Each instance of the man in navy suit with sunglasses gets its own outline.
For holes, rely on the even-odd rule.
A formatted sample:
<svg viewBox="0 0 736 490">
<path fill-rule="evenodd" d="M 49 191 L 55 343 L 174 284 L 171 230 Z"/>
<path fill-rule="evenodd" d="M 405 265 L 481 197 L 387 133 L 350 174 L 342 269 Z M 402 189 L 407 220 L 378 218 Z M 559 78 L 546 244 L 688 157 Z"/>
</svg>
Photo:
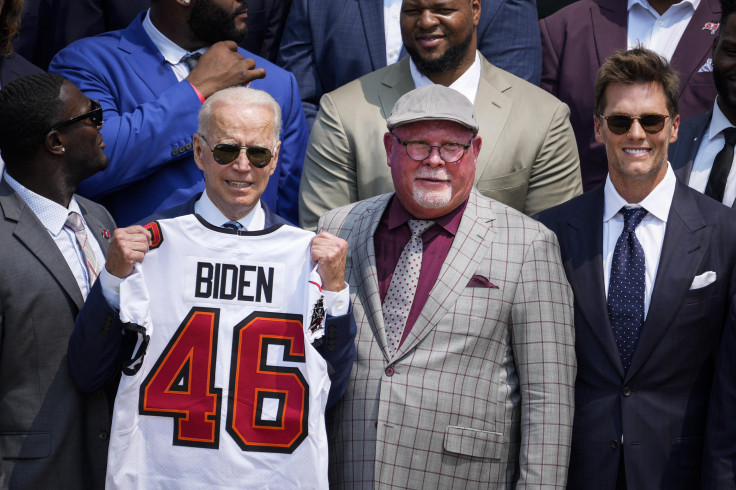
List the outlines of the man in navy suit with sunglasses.
<svg viewBox="0 0 736 490">
<path fill-rule="evenodd" d="M 648 49 L 639 48 L 614 54 L 601 67 L 596 80 L 595 139 L 606 147 L 609 174 L 604 185 L 542 213 L 537 218 L 557 234 L 566 273 L 574 294 L 576 345 L 578 371 L 575 386 L 575 411 L 567 489 L 574 490 L 649 490 L 653 489 L 684 490 L 700 488 L 704 433 L 715 360 L 723 328 L 733 328 L 730 306 L 736 290 L 736 217 L 728 208 L 680 183 L 667 160 L 667 146 L 678 138 L 678 77 L 663 58 Z"/>
</svg>

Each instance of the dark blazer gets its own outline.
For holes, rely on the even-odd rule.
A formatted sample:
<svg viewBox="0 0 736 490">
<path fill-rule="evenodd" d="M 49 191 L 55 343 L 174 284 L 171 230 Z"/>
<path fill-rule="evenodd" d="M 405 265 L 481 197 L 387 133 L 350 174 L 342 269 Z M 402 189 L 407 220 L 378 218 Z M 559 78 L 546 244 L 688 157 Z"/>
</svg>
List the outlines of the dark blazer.
<svg viewBox="0 0 736 490">
<path fill-rule="evenodd" d="M 18 78 L 36 73 L 42 72 L 42 70 L 35 66 L 20 55 L 16 53 L 14 53 L 7 57 L 0 57 L 0 89 L 15 79 Z"/>
<path fill-rule="evenodd" d="M 590 190 L 603 182 L 607 173 L 607 161 L 604 147 L 595 141 L 593 126 L 595 96 L 594 91 L 597 72 L 602 63 L 614 52 L 627 47 L 627 3 L 623 0 L 579 0 L 539 22 L 541 34 L 543 58 L 541 87 L 558 97 L 570 107 L 570 120 L 576 136 L 581 166 L 584 190 Z M 712 107 L 716 94 L 712 72 L 698 72 L 710 60 L 714 36 L 710 30 L 702 28 L 709 22 L 718 23 L 720 19 L 720 6 L 718 0 L 702 0 L 683 34 L 670 63 L 680 76 L 679 112 L 683 121 Z"/>
<path fill-rule="evenodd" d="M 272 62 L 276 62 L 287 17 L 292 0 L 248 0 L 248 15 L 247 24 L 248 30 L 245 40 L 239 44 L 247 50 L 260 56 Z"/>
<path fill-rule="evenodd" d="M 293 73 L 298 82 L 305 113 L 311 127 L 317 113 L 321 96 L 366 74 L 387 66 L 382 0 L 357 0 L 345 1 L 323 0 L 293 0 L 283 35 L 278 64 Z M 496 0 L 483 0 L 481 18 L 477 29 L 478 49 L 493 64 L 539 86 L 541 64 L 541 55 L 535 3 L 527 1 Z"/>
<path fill-rule="evenodd" d="M 202 173 L 195 165 L 192 148 L 192 136 L 197 130 L 197 116 L 202 104 L 188 81 L 179 82 L 170 67 L 143 29 L 144 11 L 127 28 L 80 40 L 60 51 L 51 63 L 49 71 L 62 74 L 90 98 L 99 100 L 104 110 L 104 125 L 101 131 L 107 146 L 105 152 L 110 158 L 110 165 L 105 171 L 85 180 L 79 187 L 80 193 L 105 204 L 120 226 L 127 226 L 157 212 L 183 203 L 205 187 Z M 296 80 L 291 74 L 264 59 L 240 49 L 239 53 L 267 70 L 267 78 L 251 82 L 250 87 L 266 91 L 279 103 L 282 113 L 282 144 L 276 170 L 261 198 L 278 214 L 292 221 L 297 222 L 299 180 L 309 134 L 303 113 Z"/>
<path fill-rule="evenodd" d="M 603 186 L 541 213 L 537 218 L 558 235 L 564 267 L 575 297 L 575 327 L 578 370 L 575 388 L 575 409 L 568 489 L 614 490 L 619 466 L 621 434 L 628 490 L 690 490 L 699 488 L 704 431 L 715 358 L 723 328 L 733 328 L 736 320 L 728 311 L 736 290 L 736 212 L 678 182 L 671 207 L 649 310 L 631 366 L 624 372 L 608 315 L 603 276 L 602 245 L 604 195 Z M 716 272 L 716 281 L 702 288 L 690 290 L 693 278 L 708 271 Z"/>
<path fill-rule="evenodd" d="M 132 356 L 134 343 L 121 338 L 120 333 L 122 328 L 117 311 L 109 306 L 103 295 L 98 281 L 92 289 L 77 320 L 77 325 L 69 342 L 69 365 L 72 378 L 79 388 L 86 392 L 97 390 L 107 385 L 112 379 L 116 385 L 121 369 L 121 363 Z M 328 363 L 332 383 L 328 399 L 328 406 L 334 405 L 345 392 L 355 356 L 354 340 L 357 329 L 352 313 L 352 305 L 347 314 L 339 316 L 327 316 L 326 325 L 325 340 L 314 346 Z M 195 204 L 201 194 L 197 194 L 186 203 L 153 215 L 141 222 L 143 224 L 156 220 L 171 218 L 194 213 Z M 261 201 L 265 214 L 265 229 L 280 224 L 291 225 L 287 221 L 275 214 Z M 101 326 L 99 318 L 105 319 Z"/>
<path fill-rule="evenodd" d="M 3 179 L 0 186 L 0 328 L 0 488 L 37 489 L 56 488 L 91 489 L 102 488 L 104 483 L 110 422 L 110 409 L 104 392 L 82 393 L 72 382 L 66 360 L 66 346 L 83 300 L 78 284 L 56 244 L 33 212 Z M 77 196 L 82 213 L 91 231 L 105 254 L 109 246 L 109 236 L 115 225 L 109 214 L 100 206 Z"/>
<path fill-rule="evenodd" d="M 678 130 L 678 140 L 669 146 L 669 161 L 676 175 L 681 182 L 687 184 L 689 180 L 693 165 L 701 143 L 709 127 L 712 116 L 712 110 L 708 111 L 693 117 L 681 123 Z"/>
</svg>

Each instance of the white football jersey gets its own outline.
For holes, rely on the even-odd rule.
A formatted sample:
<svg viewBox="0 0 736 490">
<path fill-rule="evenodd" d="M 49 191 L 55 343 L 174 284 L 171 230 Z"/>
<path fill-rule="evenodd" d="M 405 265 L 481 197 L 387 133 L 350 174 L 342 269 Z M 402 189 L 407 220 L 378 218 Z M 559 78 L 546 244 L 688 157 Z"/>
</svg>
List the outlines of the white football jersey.
<svg viewBox="0 0 736 490">
<path fill-rule="evenodd" d="M 327 445 L 324 414 L 330 384 L 326 362 L 310 343 L 324 333 L 320 277 L 311 267 L 309 246 L 313 233 L 289 226 L 279 226 L 258 232 L 241 232 L 214 227 L 191 214 L 146 225 L 153 237 L 153 247 L 120 286 L 121 320 L 140 334 L 133 363 L 124 371 L 116 398 L 109 449 L 106 487 L 124 489 L 267 489 L 327 488 Z"/>
</svg>

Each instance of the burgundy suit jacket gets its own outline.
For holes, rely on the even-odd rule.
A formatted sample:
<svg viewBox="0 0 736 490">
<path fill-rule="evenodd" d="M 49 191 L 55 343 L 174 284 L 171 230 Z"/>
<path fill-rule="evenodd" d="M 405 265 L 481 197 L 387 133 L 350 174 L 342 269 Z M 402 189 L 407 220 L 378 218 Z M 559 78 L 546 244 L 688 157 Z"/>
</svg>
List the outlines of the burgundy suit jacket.
<svg viewBox="0 0 736 490">
<path fill-rule="evenodd" d="M 584 190 L 588 191 L 603 182 L 607 173 L 607 160 L 603 146 L 595 142 L 593 124 L 595 97 L 595 80 L 598 69 L 611 54 L 627 47 L 627 3 L 623 0 L 580 0 L 540 21 L 543 61 L 541 86 L 570 106 L 571 113 L 570 118 L 577 140 Z M 715 32 L 703 27 L 708 23 L 718 23 L 720 19 L 720 6 L 718 0 L 702 0 L 683 34 L 670 63 L 680 76 L 680 90 L 679 109 L 682 120 L 711 109 L 716 94 L 712 72 L 698 72 L 711 58 Z"/>
</svg>

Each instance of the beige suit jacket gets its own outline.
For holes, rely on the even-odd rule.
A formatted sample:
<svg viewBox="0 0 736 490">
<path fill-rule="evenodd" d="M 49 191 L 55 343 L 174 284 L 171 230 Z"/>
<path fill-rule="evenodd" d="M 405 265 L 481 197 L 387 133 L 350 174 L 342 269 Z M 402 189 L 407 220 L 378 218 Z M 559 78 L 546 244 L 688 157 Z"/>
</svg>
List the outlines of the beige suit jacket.
<svg viewBox="0 0 736 490">
<path fill-rule="evenodd" d="M 499 489 L 549 489 L 565 487 L 572 429 L 576 361 L 573 343 L 573 298 L 560 259 L 560 251 L 554 234 L 537 222 L 508 207 L 472 192 L 438 278 L 415 324 L 395 355 L 388 350 L 378 285 L 373 235 L 392 194 L 386 194 L 326 213 L 319 225 L 350 242 L 346 271 L 358 330 L 356 338 L 357 356 L 345 396 L 327 414 L 330 455 L 330 481 L 332 488 Z"/>
<path fill-rule="evenodd" d="M 481 193 L 530 215 L 566 201 L 582 193 L 582 187 L 577 149 L 567 106 L 545 91 L 489 63 L 481 54 L 482 71 L 475 106 L 483 145 L 477 163 L 475 183 Z M 394 190 L 383 144 L 383 135 L 387 131 L 385 121 L 397 100 L 415 87 L 410 71 L 409 57 L 405 57 L 399 62 L 366 75 L 321 97 L 320 110 L 311 133 L 301 179 L 299 202 L 300 223 L 303 227 L 314 228 L 320 216 L 332 209 Z"/>
</svg>

